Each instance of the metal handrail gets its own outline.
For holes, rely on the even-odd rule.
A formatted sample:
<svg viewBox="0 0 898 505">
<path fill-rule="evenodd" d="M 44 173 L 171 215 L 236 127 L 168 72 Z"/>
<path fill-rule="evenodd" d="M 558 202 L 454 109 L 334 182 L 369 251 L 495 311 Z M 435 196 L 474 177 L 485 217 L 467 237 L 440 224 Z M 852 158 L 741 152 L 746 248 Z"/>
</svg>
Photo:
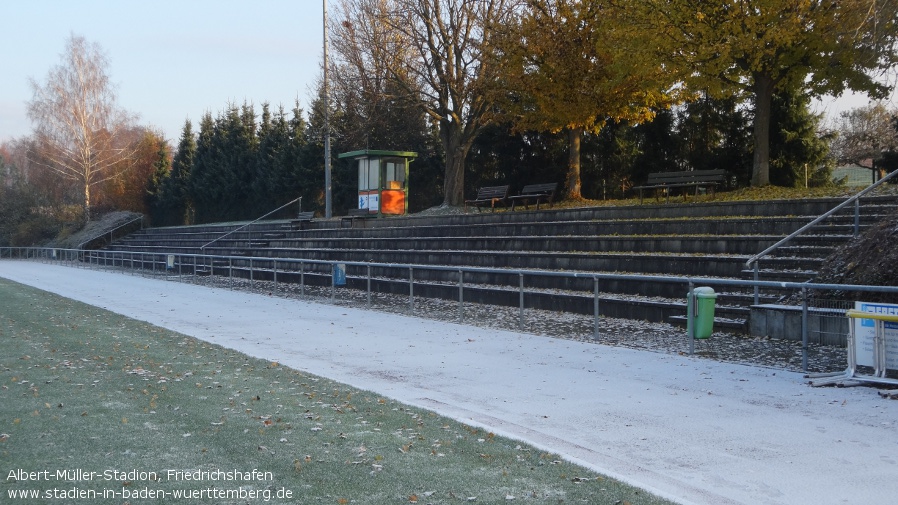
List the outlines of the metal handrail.
<svg viewBox="0 0 898 505">
<path fill-rule="evenodd" d="M 368 261 L 324 260 L 293 258 L 277 258 L 261 256 L 240 256 L 213 254 L 169 253 L 155 251 L 110 251 L 100 250 L 90 252 L 97 257 L 108 257 L 120 260 L 125 256 L 138 255 L 156 257 L 172 255 L 183 258 L 254 261 L 258 264 L 306 264 L 329 265 L 342 264 L 347 266 L 388 268 L 458 272 L 538 276 L 610 280 L 636 280 L 669 283 L 689 283 L 737 287 L 757 286 L 770 288 L 803 290 L 836 290 L 885 293 L 898 293 L 898 286 L 884 286 L 778 281 L 755 281 L 742 279 L 648 274 L 630 274 L 596 271 L 578 271 L 483 267 L 404 263 L 387 263 Z M 28 251 L 27 258 L 49 258 L 52 251 L 76 253 L 70 258 L 79 258 L 82 251 L 74 249 L 39 247 L 2 247 L 10 252 L 9 258 L 12 258 L 12 250 Z M 41 256 L 38 252 L 47 253 Z"/>
<path fill-rule="evenodd" d="M 235 260 L 249 262 L 250 278 L 252 282 L 254 265 L 270 264 L 274 275 L 275 290 L 277 290 L 277 274 L 279 264 L 298 264 L 302 276 L 305 264 L 327 265 L 333 268 L 339 264 L 365 267 L 367 271 L 368 303 L 370 307 L 371 267 L 399 268 L 409 271 L 409 308 L 414 313 L 414 270 L 432 270 L 453 271 L 459 273 L 459 310 L 460 318 L 463 310 L 462 281 L 465 273 L 496 273 L 517 275 L 522 279 L 519 283 L 520 297 L 520 326 L 524 327 L 523 275 L 583 278 L 593 279 L 594 312 L 594 338 L 599 339 L 599 280 L 635 280 L 689 285 L 688 299 L 693 299 L 693 287 L 697 284 L 762 288 L 793 289 L 802 291 L 802 370 L 808 371 L 808 339 L 809 327 L 807 320 L 809 310 L 807 299 L 809 290 L 835 290 L 865 292 L 898 293 L 898 286 L 847 285 L 730 279 L 609 273 L 599 272 L 553 271 L 525 269 L 506 269 L 399 263 L 387 263 L 260 257 L 232 256 L 180 253 L 170 254 L 156 252 L 92 251 L 88 254 L 78 250 L 43 248 L 0 248 L 0 259 L 4 249 L 9 249 L 9 259 L 13 258 L 13 250 L 19 250 L 18 258 L 31 258 L 74 263 L 86 261 L 90 266 L 96 258 L 98 267 L 102 257 L 104 267 L 110 256 L 114 267 L 117 258 L 123 267 L 128 254 L 133 270 L 137 260 L 143 265 L 149 255 L 154 274 L 159 256 L 191 258 L 194 271 L 200 266 L 206 267 L 206 260 L 220 259 L 228 261 L 229 274 Z M 690 355 L 693 351 L 694 339 L 687 325 Z M 332 275 L 331 298 L 335 295 L 335 275 Z M 178 261 L 178 277 L 181 273 L 182 261 Z"/>
<path fill-rule="evenodd" d="M 815 219 L 761 252 L 749 258 L 744 265 L 749 268 L 759 260 L 806 231 L 823 220 L 829 217 L 851 203 L 857 203 L 860 198 L 898 174 L 898 170 L 890 173 L 875 183 L 871 185 Z M 859 220 L 858 211 L 856 207 L 855 222 L 855 235 L 857 235 Z"/>
<path fill-rule="evenodd" d="M 301 201 L 302 196 L 295 199 L 273 210 L 258 218 L 235 229 L 230 231 L 215 239 L 207 243 L 199 248 L 204 251 L 205 248 L 213 243 L 226 237 L 229 235 L 247 227 L 282 209 L 298 201 Z"/>
<path fill-rule="evenodd" d="M 104 236 L 108 233 L 110 236 L 110 243 L 113 239 L 113 235 L 115 231 L 139 221 L 143 224 L 144 215 L 142 215 L 118 226 L 110 230 L 97 235 L 89 239 L 82 242 L 76 246 L 76 249 L 82 250 L 84 245 L 89 243 Z"/>
</svg>

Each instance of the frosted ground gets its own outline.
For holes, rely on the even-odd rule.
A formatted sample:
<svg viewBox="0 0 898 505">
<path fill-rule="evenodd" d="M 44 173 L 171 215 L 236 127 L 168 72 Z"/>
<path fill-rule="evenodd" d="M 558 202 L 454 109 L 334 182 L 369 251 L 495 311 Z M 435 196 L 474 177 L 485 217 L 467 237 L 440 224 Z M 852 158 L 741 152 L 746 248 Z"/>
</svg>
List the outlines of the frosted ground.
<svg viewBox="0 0 898 505">
<path fill-rule="evenodd" d="M 726 363 L 680 355 L 645 351 L 475 327 L 386 313 L 120 274 L 21 261 L 0 261 L 0 276 L 250 354 L 366 389 L 525 441 L 560 454 L 583 465 L 683 503 L 710 504 L 790 504 L 892 503 L 898 492 L 898 401 L 883 399 L 874 388 L 810 388 L 801 374 L 777 369 Z"/>
</svg>

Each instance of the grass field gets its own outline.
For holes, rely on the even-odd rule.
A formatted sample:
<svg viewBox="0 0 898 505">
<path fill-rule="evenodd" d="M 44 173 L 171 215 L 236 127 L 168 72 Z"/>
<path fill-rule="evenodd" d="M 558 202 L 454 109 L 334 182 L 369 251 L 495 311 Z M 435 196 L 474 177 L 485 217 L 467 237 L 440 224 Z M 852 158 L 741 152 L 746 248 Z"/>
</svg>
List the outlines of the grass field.
<svg viewBox="0 0 898 505">
<path fill-rule="evenodd" d="M 93 307 L 0 279 L 0 474 L 0 503 L 129 503 L 229 503 L 390 504 L 519 503 L 660 504 L 669 502 L 562 460 L 559 456 L 357 389 L 268 362 Z"/>
</svg>

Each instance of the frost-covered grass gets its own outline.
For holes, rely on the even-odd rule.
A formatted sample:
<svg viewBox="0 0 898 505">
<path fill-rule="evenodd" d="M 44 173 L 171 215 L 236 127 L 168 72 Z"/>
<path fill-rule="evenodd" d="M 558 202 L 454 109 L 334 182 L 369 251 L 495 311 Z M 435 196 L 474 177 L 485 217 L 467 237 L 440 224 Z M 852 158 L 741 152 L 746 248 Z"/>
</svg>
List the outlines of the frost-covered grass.
<svg viewBox="0 0 898 505">
<path fill-rule="evenodd" d="M 268 362 L 80 303 L 0 279 L 0 471 L 0 503 L 45 503 L 49 501 L 88 503 L 322 503 L 326 504 L 451 503 L 525 503 L 656 504 L 668 502 L 570 463 L 553 454 L 370 393 Z M 10 492 L 39 491 L 40 499 L 12 499 Z M 187 471 L 201 480 L 175 479 L 174 470 Z M 192 489 L 197 497 L 177 499 L 173 493 Z"/>
</svg>

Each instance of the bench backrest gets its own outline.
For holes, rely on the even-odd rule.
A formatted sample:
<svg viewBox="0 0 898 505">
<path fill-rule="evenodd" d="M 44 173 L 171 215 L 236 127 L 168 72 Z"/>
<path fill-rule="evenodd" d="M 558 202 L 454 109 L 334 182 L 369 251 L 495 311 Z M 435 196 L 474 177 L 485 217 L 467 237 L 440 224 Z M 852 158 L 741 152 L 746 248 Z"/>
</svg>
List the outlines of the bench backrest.
<svg viewBox="0 0 898 505">
<path fill-rule="evenodd" d="M 507 196 L 509 185 L 503 186 L 483 187 L 478 190 L 476 200 L 485 200 L 495 198 L 506 198 Z"/>
<path fill-rule="evenodd" d="M 698 170 L 694 171 L 649 173 L 648 177 L 647 184 L 651 185 L 666 184 L 692 183 L 717 182 L 725 182 L 727 177 L 727 170 Z"/>
<path fill-rule="evenodd" d="M 558 184 L 556 183 L 546 183 L 544 184 L 533 184 L 524 186 L 521 192 L 521 195 L 538 194 L 546 194 L 553 195 L 557 188 Z"/>
<path fill-rule="evenodd" d="M 314 211 L 309 211 L 305 212 L 299 212 L 296 220 L 301 221 L 310 221 L 313 219 L 314 215 Z"/>
</svg>

